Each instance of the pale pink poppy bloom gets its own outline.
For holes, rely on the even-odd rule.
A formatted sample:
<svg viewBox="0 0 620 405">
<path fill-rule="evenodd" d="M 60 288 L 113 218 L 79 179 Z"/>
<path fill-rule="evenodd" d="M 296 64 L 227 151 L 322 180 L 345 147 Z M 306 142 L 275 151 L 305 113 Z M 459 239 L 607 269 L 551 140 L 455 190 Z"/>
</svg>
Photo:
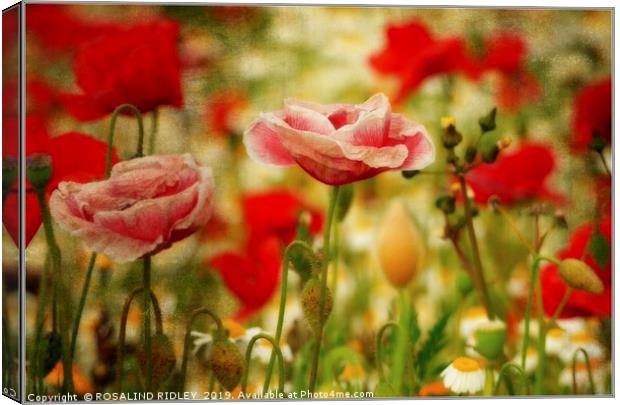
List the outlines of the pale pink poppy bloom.
<svg viewBox="0 0 620 405">
<path fill-rule="evenodd" d="M 112 167 L 111 176 L 107 180 L 83 184 L 72 182 L 61 182 L 50 198 L 51 214 L 61 228 L 79 238 L 92 250 L 106 255 L 116 262 L 128 262 L 159 251 L 168 247 L 174 242 L 186 237 L 207 223 L 212 213 L 215 184 L 211 168 L 199 165 L 190 154 L 182 155 L 150 156 L 121 162 Z"/>
<path fill-rule="evenodd" d="M 341 104 L 323 105 L 286 99 L 283 110 L 263 114 L 251 124 L 244 134 L 244 143 L 250 157 L 256 161 L 281 166 L 298 165 L 316 179 L 328 185 L 340 185 L 369 178 L 388 170 L 419 170 L 431 164 L 435 158 L 435 149 L 424 127 L 400 114 L 392 113 L 389 101 L 384 94 L 378 93 L 362 104 Z"/>
</svg>

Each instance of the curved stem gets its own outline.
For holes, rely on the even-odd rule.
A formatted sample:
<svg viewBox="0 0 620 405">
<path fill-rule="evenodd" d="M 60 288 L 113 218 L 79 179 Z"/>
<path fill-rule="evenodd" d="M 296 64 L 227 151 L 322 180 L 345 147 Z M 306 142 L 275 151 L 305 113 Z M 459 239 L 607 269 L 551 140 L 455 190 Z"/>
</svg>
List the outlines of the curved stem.
<svg viewBox="0 0 620 405">
<path fill-rule="evenodd" d="M 212 318 L 216 324 L 219 331 L 223 331 L 224 327 L 220 318 L 216 315 L 210 310 L 203 307 L 193 311 L 187 324 L 185 337 L 184 342 L 184 347 L 181 370 L 181 382 L 180 391 L 184 390 L 187 371 L 189 359 L 189 347 L 191 339 L 191 332 L 193 324 L 196 318 L 201 314 L 205 314 Z"/>
<path fill-rule="evenodd" d="M 495 313 L 490 299 L 486 282 L 478 244 L 473 223 L 473 219 L 471 202 L 467 193 L 467 189 L 464 174 L 458 175 L 460 185 L 461 193 L 463 197 L 464 203 L 466 222 L 469 240 L 473 253 L 476 275 L 479 281 L 481 297 L 482 302 L 486 309 L 489 319 L 492 320 L 495 318 Z"/>
<path fill-rule="evenodd" d="M 94 267 L 95 265 L 97 254 L 93 252 L 90 259 L 85 278 L 77 311 L 73 325 L 70 347 L 70 355 L 73 360 L 75 354 L 77 337 L 81 320 L 81 318 L 85 305 Z"/>
<path fill-rule="evenodd" d="M 577 357 L 579 353 L 582 353 L 585 360 L 588 376 L 591 393 L 593 396 L 595 393 L 595 388 L 591 366 L 590 359 L 589 361 L 589 356 L 586 350 L 580 347 L 575 352 L 573 355 L 572 366 L 572 376 L 573 390 L 573 394 L 577 394 L 576 369 Z"/>
<path fill-rule="evenodd" d="M 499 212 L 509 225 L 511 229 L 512 229 L 514 233 L 527 249 L 534 258 L 537 254 L 534 248 L 531 244 L 523 234 L 516 224 L 514 220 L 507 211 L 506 209 L 499 204 L 495 204 L 495 209 Z"/>
<path fill-rule="evenodd" d="M 554 312 L 550 321 L 551 324 L 554 324 L 557 320 L 559 316 L 568 302 L 573 291 L 572 287 L 568 286 L 563 296 L 561 301 L 558 305 L 558 306 Z"/>
<path fill-rule="evenodd" d="M 285 252 L 282 271 L 281 292 L 277 325 L 276 327 L 275 340 L 278 346 L 280 344 L 283 326 L 287 296 L 289 263 L 288 258 L 289 257 L 288 252 Z M 269 363 L 265 378 L 263 389 L 265 393 L 269 387 L 276 359 L 276 353 L 274 348 L 271 354 Z"/>
<path fill-rule="evenodd" d="M 146 389 L 149 393 L 152 389 L 152 341 L 150 323 L 151 325 L 151 315 L 150 310 L 151 306 L 147 297 L 152 294 L 151 289 L 151 256 L 148 255 L 143 258 L 143 282 L 144 288 L 143 295 L 144 293 L 143 308 L 143 328 L 145 351 Z"/>
<path fill-rule="evenodd" d="M 320 322 L 315 344 L 310 374 L 309 391 L 314 392 L 317 380 L 320 352 L 321 345 L 323 337 L 323 332 L 325 321 L 325 305 L 327 289 L 327 273 L 329 261 L 330 247 L 331 229 L 338 198 L 339 190 L 339 186 L 334 186 L 331 193 L 327 219 L 324 232 L 323 245 L 323 259 L 320 282 L 321 282 L 319 313 Z"/>
<path fill-rule="evenodd" d="M 508 377 L 506 375 L 508 369 L 512 368 L 516 370 L 519 374 L 521 378 L 522 383 L 525 389 L 525 394 L 529 396 L 529 387 L 528 378 L 523 368 L 513 363 L 505 363 L 501 368 L 499 372 L 498 379 L 493 390 L 493 396 L 497 396 L 503 379 Z M 507 382 L 510 380 L 506 380 Z"/>
<path fill-rule="evenodd" d="M 126 328 L 129 311 L 132 302 L 136 296 L 143 293 L 144 288 L 140 287 L 133 290 L 127 298 L 123 307 L 119 334 L 119 340 L 117 350 L 117 371 L 116 369 L 117 383 L 116 392 L 122 392 L 123 367 L 126 332 Z M 161 310 L 156 296 L 152 292 L 150 294 L 156 321 L 156 329 L 157 333 L 163 333 L 163 324 Z"/>
<path fill-rule="evenodd" d="M 376 366 L 378 371 L 379 377 L 379 381 L 382 382 L 385 380 L 385 375 L 383 369 L 383 364 L 382 360 L 383 356 L 382 352 L 383 344 L 383 340 L 385 332 L 390 328 L 394 328 L 399 329 L 400 327 L 396 322 L 390 321 L 383 325 L 379 330 L 377 334 L 376 343 Z"/>
<path fill-rule="evenodd" d="M 129 110 L 133 112 L 138 122 L 138 140 L 136 157 L 140 157 L 143 156 L 143 148 L 144 132 L 142 115 L 138 108 L 131 104 L 120 104 L 113 112 L 111 118 L 110 130 L 109 130 L 107 143 L 108 147 L 106 155 L 106 168 L 105 177 L 108 178 L 110 174 L 112 158 L 112 148 L 115 130 L 115 127 L 118 116 L 123 110 Z"/>
<path fill-rule="evenodd" d="M 157 109 L 154 109 L 152 113 L 152 124 L 150 137 L 149 139 L 149 143 L 148 154 L 151 155 L 154 153 L 155 149 L 157 133 L 158 133 L 158 129 L 159 113 Z"/>
<path fill-rule="evenodd" d="M 245 370 L 242 381 L 241 388 L 241 392 L 245 393 L 247 389 L 247 382 L 248 378 L 252 352 L 255 342 L 260 339 L 268 340 L 272 345 L 277 357 L 279 372 L 279 377 L 278 392 L 283 392 L 285 379 L 284 370 L 284 362 L 282 353 L 274 338 L 264 333 L 260 333 L 252 337 L 247 346 L 245 360 Z M 267 391 L 263 390 L 263 395 L 265 395 Z"/>
</svg>

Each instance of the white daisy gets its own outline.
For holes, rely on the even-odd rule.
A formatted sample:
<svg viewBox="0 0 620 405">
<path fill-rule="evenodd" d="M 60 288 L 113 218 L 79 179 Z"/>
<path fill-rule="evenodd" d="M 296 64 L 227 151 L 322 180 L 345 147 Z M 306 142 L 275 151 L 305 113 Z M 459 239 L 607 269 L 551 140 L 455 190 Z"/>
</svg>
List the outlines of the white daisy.
<svg viewBox="0 0 620 405">
<path fill-rule="evenodd" d="M 460 333 L 463 338 L 467 339 L 472 336 L 477 329 L 482 325 L 490 322 L 487 315 L 486 310 L 481 306 L 475 306 L 467 309 L 464 313 L 461 320 L 459 329 Z"/>
<path fill-rule="evenodd" d="M 225 319 L 222 323 L 229 333 L 229 338 L 235 343 L 236 343 L 243 352 L 252 337 L 264 331 L 258 327 L 253 327 L 247 329 L 237 322 L 231 319 Z M 204 346 L 208 350 L 209 347 L 213 340 L 212 334 L 195 331 L 191 331 L 191 336 L 194 337 L 192 353 L 194 355 Z"/>
<path fill-rule="evenodd" d="M 582 348 L 587 352 L 590 359 L 593 360 L 601 360 L 605 355 L 605 350 L 602 344 L 590 333 L 583 331 L 570 335 L 566 349 L 560 354 L 560 358 L 566 363 L 572 363 L 573 357 L 578 349 Z"/>
<path fill-rule="evenodd" d="M 533 347 L 529 347 L 526 353 L 524 371 L 528 374 L 532 373 L 536 370 L 538 363 L 538 355 L 537 350 Z M 513 358 L 512 362 L 520 366 L 522 363 L 522 355 L 523 354 L 519 353 Z"/>
<path fill-rule="evenodd" d="M 444 386 L 449 389 L 458 394 L 465 393 L 473 394 L 482 390 L 485 384 L 485 371 L 478 360 L 467 357 L 457 357 L 441 374 Z"/>
<path fill-rule="evenodd" d="M 589 393 L 590 389 L 590 385 L 586 362 L 580 361 L 575 364 L 575 380 L 578 392 L 581 393 Z M 595 361 L 590 362 L 591 367 L 595 393 L 600 393 L 604 391 L 605 387 L 605 368 L 599 363 Z M 572 364 L 565 366 L 560 373 L 559 380 L 560 385 L 573 388 L 573 375 Z"/>
<path fill-rule="evenodd" d="M 546 340 L 546 344 L 545 348 L 548 355 L 555 356 L 559 356 L 565 351 L 568 344 L 568 336 L 567 332 L 563 329 L 559 328 L 552 328 L 547 331 Z"/>
</svg>

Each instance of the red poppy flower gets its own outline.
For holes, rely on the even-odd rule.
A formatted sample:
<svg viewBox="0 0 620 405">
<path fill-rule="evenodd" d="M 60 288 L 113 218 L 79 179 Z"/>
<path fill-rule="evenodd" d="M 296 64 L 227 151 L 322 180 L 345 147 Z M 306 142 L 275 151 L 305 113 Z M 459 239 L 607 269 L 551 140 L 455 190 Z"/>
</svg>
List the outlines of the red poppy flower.
<svg viewBox="0 0 620 405">
<path fill-rule="evenodd" d="M 26 156 L 36 153 L 44 153 L 50 155 L 52 159 L 52 177 L 47 187 L 48 194 L 57 187 L 61 181 L 69 181 L 86 182 L 96 179 L 103 178 L 105 171 L 106 144 L 90 136 L 76 132 L 69 132 L 52 138 L 48 133 L 44 120 L 38 117 L 28 117 L 26 124 Z M 41 214 L 36 197 L 29 182 L 26 182 L 25 223 L 26 247 L 38 230 L 42 222 Z M 3 212 L 3 223 L 13 239 L 17 244 L 19 225 L 17 211 L 18 202 L 17 193 L 11 192 L 5 202 Z M 3 123 L 3 157 L 18 155 L 18 120 L 4 118 Z M 113 159 L 114 163 L 118 161 L 118 157 L 114 151 Z"/>
<path fill-rule="evenodd" d="M 294 238 L 298 223 L 299 216 L 303 211 L 310 212 L 310 219 L 309 230 L 311 234 L 316 234 L 321 231 L 323 224 L 323 218 L 321 212 L 311 207 L 301 200 L 299 196 L 288 190 L 280 189 L 248 194 L 243 197 L 242 202 L 245 220 L 249 228 L 250 240 L 263 238 L 267 235 L 274 235 L 287 246 Z"/>
<path fill-rule="evenodd" d="M 537 102 L 541 97 L 541 88 L 535 76 L 526 72 L 518 72 L 508 76 L 500 76 L 496 96 L 497 107 L 502 111 L 509 112 L 515 112 L 525 105 Z"/>
<path fill-rule="evenodd" d="M 279 284 L 281 270 L 282 254 L 279 240 L 275 236 L 248 244 L 246 252 L 240 253 L 230 251 L 223 253 L 211 259 L 210 265 L 219 270 L 223 280 L 229 290 L 238 298 L 242 305 L 235 318 L 246 318 L 256 312 L 268 302 L 274 294 Z"/>
<path fill-rule="evenodd" d="M 576 152 L 587 152 L 592 141 L 592 137 L 595 132 L 608 143 L 611 143 L 612 129 L 612 110 L 611 106 L 612 94 L 611 78 L 610 77 L 594 82 L 586 86 L 579 91 L 575 99 L 573 109 L 573 137 L 571 141 L 571 148 Z"/>
<path fill-rule="evenodd" d="M 26 81 L 26 110 L 28 115 L 34 115 L 44 117 L 51 113 L 59 104 L 59 99 L 57 90 L 42 78 L 32 74 L 28 74 Z M 18 80 L 3 83 L 3 104 L 6 108 L 3 108 L 3 116 L 12 116 L 16 117 L 18 114 L 18 107 L 17 102 L 19 99 Z"/>
<path fill-rule="evenodd" d="M 3 58 L 8 59 L 10 52 L 14 52 L 18 44 L 18 39 L 20 19 L 19 7 L 13 7 L 2 12 L 2 48 Z"/>
<path fill-rule="evenodd" d="M 235 91 L 224 91 L 226 92 L 217 93 L 210 96 L 206 106 L 205 117 L 208 128 L 211 134 L 222 137 L 228 136 L 233 131 L 233 123 L 238 120 L 240 111 L 247 105 L 247 99 L 241 92 Z"/>
<path fill-rule="evenodd" d="M 179 32 L 179 23 L 168 20 L 161 20 L 127 27 L 119 32 L 110 34 L 91 42 L 77 53 L 74 63 L 74 70 L 77 83 L 83 93 L 62 95 L 67 110 L 78 119 L 84 121 L 98 119 L 112 112 L 115 108 L 124 103 L 134 104 L 143 114 L 165 105 L 179 107 L 183 106 L 183 100 L 180 77 L 180 64 L 177 43 Z"/>
<path fill-rule="evenodd" d="M 474 192 L 476 202 L 485 204 L 491 196 L 498 196 L 502 204 L 514 204 L 533 199 L 544 199 L 559 202 L 563 200 L 562 196 L 547 186 L 548 177 L 552 174 L 555 167 L 555 158 L 549 146 L 530 142 L 522 143 L 515 151 L 508 153 L 501 153 L 496 162 L 492 164 L 483 163 L 469 171 L 467 175 L 467 182 Z"/>
<path fill-rule="evenodd" d="M 460 37 L 434 38 L 424 23 L 416 19 L 400 25 L 392 24 L 387 26 L 386 33 L 387 42 L 384 49 L 372 56 L 369 61 L 372 67 L 378 72 L 385 75 L 396 75 L 400 80 L 400 88 L 396 98 L 401 101 L 409 94 L 414 91 L 427 79 L 439 75 L 457 73 L 475 74 L 472 60 L 467 56 L 465 43 Z"/>
<path fill-rule="evenodd" d="M 86 44 L 103 35 L 121 30 L 121 25 L 106 21 L 91 19 L 86 19 L 80 16 L 75 7 L 59 4 L 27 4 L 26 29 L 29 37 L 34 36 L 38 45 L 40 45 L 40 50 L 45 52 L 47 56 L 57 56 L 58 54 L 74 52 Z"/>
<path fill-rule="evenodd" d="M 600 266 L 588 251 L 591 237 L 594 231 L 594 226 L 588 223 L 576 229 L 571 236 L 568 247 L 557 255 L 561 259 L 572 258 L 583 259 L 597 274 L 603 282 L 605 288 L 602 294 L 596 295 L 577 290 L 573 291 L 564 310 L 559 316 L 563 318 L 595 316 L 611 316 L 612 274 L 611 257 L 607 258 L 606 266 Z M 543 293 L 543 300 L 545 312 L 549 315 L 553 314 L 560 302 L 566 290 L 566 285 L 559 276 L 557 266 L 549 265 L 542 269 L 541 278 Z M 611 246 L 611 217 L 607 216 L 600 221 L 599 231 Z"/>
</svg>

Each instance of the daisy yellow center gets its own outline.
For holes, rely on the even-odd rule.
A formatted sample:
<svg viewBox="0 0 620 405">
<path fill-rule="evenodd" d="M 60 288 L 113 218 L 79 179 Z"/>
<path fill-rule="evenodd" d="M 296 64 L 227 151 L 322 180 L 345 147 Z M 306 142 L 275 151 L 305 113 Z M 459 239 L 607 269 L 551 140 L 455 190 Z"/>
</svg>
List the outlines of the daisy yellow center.
<svg viewBox="0 0 620 405">
<path fill-rule="evenodd" d="M 470 318 L 468 319 L 475 318 L 486 318 L 487 315 L 485 310 L 484 307 L 479 306 L 477 307 L 473 307 L 467 310 L 466 315 L 465 313 L 465 318 Z"/>
<path fill-rule="evenodd" d="M 474 359 L 466 357 L 460 357 L 455 359 L 452 364 L 454 368 L 462 372 L 469 372 L 476 371 L 480 369 L 480 365 L 478 361 Z"/>
<path fill-rule="evenodd" d="M 565 331 L 563 329 L 557 328 L 553 328 L 548 331 L 548 336 L 556 338 L 560 338 L 564 335 Z"/>
<path fill-rule="evenodd" d="M 593 340 L 592 337 L 589 333 L 585 332 L 578 332 L 573 335 L 571 339 L 573 342 L 580 343 L 585 343 L 589 342 Z"/>
<path fill-rule="evenodd" d="M 246 331 L 244 327 L 242 325 L 235 321 L 231 319 L 227 319 L 223 321 L 223 324 L 230 334 L 230 338 L 236 338 L 240 337 L 244 335 Z"/>
</svg>

